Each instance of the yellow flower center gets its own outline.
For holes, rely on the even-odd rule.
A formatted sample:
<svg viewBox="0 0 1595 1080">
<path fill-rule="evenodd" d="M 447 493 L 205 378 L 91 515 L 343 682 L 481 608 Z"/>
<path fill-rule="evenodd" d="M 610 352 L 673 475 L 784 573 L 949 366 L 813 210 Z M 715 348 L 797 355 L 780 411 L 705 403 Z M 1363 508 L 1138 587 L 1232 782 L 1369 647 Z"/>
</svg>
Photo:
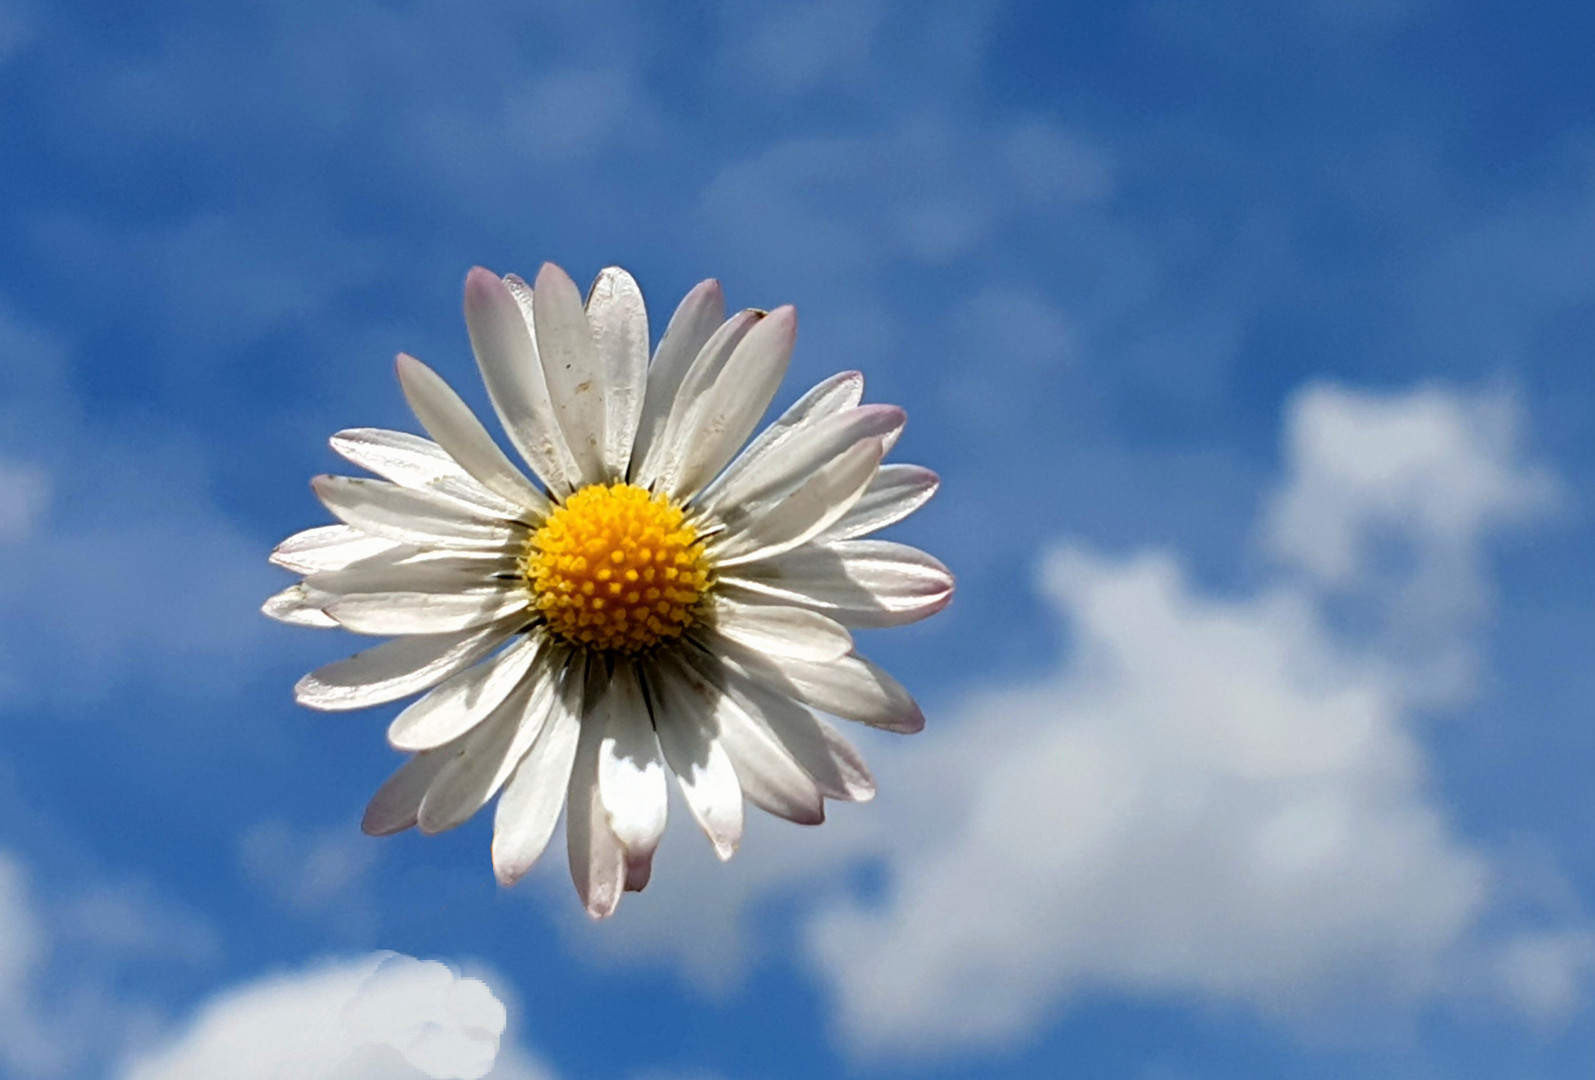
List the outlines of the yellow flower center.
<svg viewBox="0 0 1595 1080">
<path fill-rule="evenodd" d="M 695 527 L 686 521 L 684 511 L 662 494 L 652 496 L 640 487 L 620 482 L 587 486 L 568 497 L 528 540 L 520 566 L 535 604 L 554 634 L 575 646 L 632 653 L 680 636 L 694 620 L 694 609 L 710 586 L 709 565 Z"/>
</svg>

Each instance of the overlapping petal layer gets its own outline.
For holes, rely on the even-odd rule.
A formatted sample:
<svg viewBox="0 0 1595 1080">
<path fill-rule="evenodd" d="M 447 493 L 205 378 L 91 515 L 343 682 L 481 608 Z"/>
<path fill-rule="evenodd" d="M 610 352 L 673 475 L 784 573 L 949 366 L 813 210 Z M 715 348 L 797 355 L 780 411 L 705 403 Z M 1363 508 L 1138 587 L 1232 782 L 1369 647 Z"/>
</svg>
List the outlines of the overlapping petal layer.
<svg viewBox="0 0 1595 1080">
<path fill-rule="evenodd" d="M 505 434 L 531 471 L 516 466 L 450 386 L 417 359 L 399 356 L 400 386 L 429 438 L 378 429 L 348 429 L 332 437 L 335 450 L 377 478 L 316 477 L 314 491 L 340 524 L 308 529 L 282 542 L 271 561 L 304 577 L 268 600 L 263 611 L 284 622 L 395 638 L 305 676 L 295 689 L 301 703 L 322 710 L 357 709 L 419 695 L 390 722 L 389 743 L 412 756 L 373 796 L 362 826 L 371 834 L 452 829 L 497 796 L 492 857 L 498 879 L 512 884 L 545 852 L 563 807 L 571 875 L 585 908 L 596 917 L 612 913 L 623 892 L 646 886 L 667 814 L 666 778 L 673 773 L 690 812 L 723 859 L 741 842 L 744 801 L 799 824 L 824 820 L 824 799 L 869 800 L 876 790 L 864 761 L 820 713 L 905 733 L 920 729 L 924 715 L 903 686 L 858 654 L 850 630 L 899 625 L 932 615 L 950 600 L 954 581 L 944 565 L 914 547 L 860 538 L 906 517 L 935 493 L 936 475 L 917 466 L 881 464 L 906 421 L 900 408 L 862 404 L 863 377 L 847 371 L 817 385 L 738 453 L 772 400 L 790 361 L 797 321 L 791 307 L 727 314 L 718 282 L 702 282 L 679 305 L 650 361 L 647 313 L 637 284 L 620 268 L 603 270 L 584 301 L 569 276 L 547 263 L 531 285 L 478 268 L 467 277 L 465 311 L 472 347 Z M 586 647 L 546 620 L 529 566 L 550 515 L 578 490 L 615 484 L 643 489 L 700 538 L 685 554 L 710 570 L 700 596 L 670 635 L 629 634 L 625 652 Z M 560 580 L 628 590 L 633 611 L 647 585 L 577 568 Z M 651 566 L 631 548 L 620 567 Z"/>
</svg>

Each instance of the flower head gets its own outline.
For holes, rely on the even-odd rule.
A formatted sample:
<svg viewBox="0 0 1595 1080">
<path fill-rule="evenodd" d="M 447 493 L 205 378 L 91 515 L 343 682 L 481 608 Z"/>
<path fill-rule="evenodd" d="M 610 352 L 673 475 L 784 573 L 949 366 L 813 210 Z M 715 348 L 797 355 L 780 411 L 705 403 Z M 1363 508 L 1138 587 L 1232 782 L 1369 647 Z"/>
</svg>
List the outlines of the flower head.
<svg viewBox="0 0 1595 1080">
<path fill-rule="evenodd" d="M 332 437 L 335 450 L 379 479 L 319 476 L 312 488 L 340 524 L 308 529 L 281 543 L 271 561 L 305 576 L 263 607 L 278 620 L 396 639 L 310 673 L 295 687 L 299 702 L 325 711 L 365 708 L 422 693 L 390 723 L 389 743 L 413 755 L 373 796 L 362 825 L 370 834 L 451 829 L 497 796 L 492 859 L 500 882 L 517 881 L 545 850 L 563 806 L 572 877 L 590 914 L 611 914 L 624 890 L 646 886 L 667 813 L 667 768 L 721 859 L 731 857 L 742 835 L 743 799 L 796 823 L 822 822 L 824 799 L 869 800 L 875 785 L 858 754 L 819 713 L 906 733 L 924 725 L 918 705 L 896 681 L 854 651 L 850 628 L 902 625 L 941 610 L 952 596 L 952 575 L 934 558 L 902 544 L 860 538 L 908 516 L 936 491 L 936 475 L 917 466 L 881 464 L 906 421 L 900 408 L 861 404 L 862 376 L 848 371 L 818 384 L 742 450 L 781 382 L 796 338 L 793 308 L 725 314 L 719 283 L 704 281 L 680 303 L 650 361 L 648 320 L 637 284 L 620 268 L 603 270 L 584 301 L 564 271 L 545 263 L 533 286 L 477 268 L 466 279 L 465 314 L 473 349 L 499 421 L 533 476 L 519 469 L 443 379 L 409 355 L 397 359 L 401 388 L 429 438 L 378 429 L 349 429 Z"/>
</svg>

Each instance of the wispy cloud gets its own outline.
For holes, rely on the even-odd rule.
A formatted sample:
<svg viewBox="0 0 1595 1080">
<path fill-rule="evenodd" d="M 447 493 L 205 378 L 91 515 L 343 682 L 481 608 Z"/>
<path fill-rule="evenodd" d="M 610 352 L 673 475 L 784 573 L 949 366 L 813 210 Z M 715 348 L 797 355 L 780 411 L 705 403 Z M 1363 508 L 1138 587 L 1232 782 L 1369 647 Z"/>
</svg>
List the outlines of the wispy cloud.
<svg viewBox="0 0 1595 1080">
<path fill-rule="evenodd" d="M 323 829 L 301 829 L 280 818 L 256 823 L 244 832 L 239 842 L 239 863 L 246 877 L 290 913 L 324 923 L 344 939 L 365 940 L 371 936 L 376 924 L 376 905 L 370 893 L 370 874 L 380 853 L 375 840 L 362 834 L 354 820 Z"/>
<path fill-rule="evenodd" d="M 10 488 L 1 543 L 9 570 L 0 580 L 0 603 L 5 629 L 0 634 L 0 670 L 9 699 L 35 703 L 92 701 L 119 683 L 150 679 L 180 693 L 209 694 L 229 684 L 266 636 L 251 603 L 271 584 L 256 543 L 217 511 L 206 492 L 204 451 L 190 439 L 141 432 L 121 440 L 85 422 L 76 398 L 66 391 L 65 349 L 47 336 L 0 317 L 0 346 L 7 350 L 3 479 Z"/>
<path fill-rule="evenodd" d="M 136 884 L 105 880 L 74 886 L 40 879 L 35 867 L 14 851 L 0 849 L 0 1065 L 7 1075 L 30 1080 L 86 1075 L 150 1036 L 162 1024 L 161 1006 L 144 992 L 125 989 L 129 975 L 152 963 L 157 970 L 207 967 L 215 958 L 218 944 L 212 927 Z"/>
</svg>

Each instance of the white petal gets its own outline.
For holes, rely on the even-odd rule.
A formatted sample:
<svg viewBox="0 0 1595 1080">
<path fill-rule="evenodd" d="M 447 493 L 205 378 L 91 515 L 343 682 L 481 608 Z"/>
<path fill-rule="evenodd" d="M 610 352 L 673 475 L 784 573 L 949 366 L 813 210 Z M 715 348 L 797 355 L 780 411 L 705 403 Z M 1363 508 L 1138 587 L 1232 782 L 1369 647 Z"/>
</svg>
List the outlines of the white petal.
<svg viewBox="0 0 1595 1080">
<path fill-rule="evenodd" d="M 857 654 L 823 663 L 758 653 L 721 636 L 714 639 L 713 650 L 722 653 L 765 686 L 832 715 L 900 733 L 912 733 L 923 729 L 924 716 L 910 694 L 886 672 Z M 706 641 L 714 631 L 699 631 Z"/>
<path fill-rule="evenodd" d="M 530 290 L 516 278 L 501 280 L 488 271 L 477 266 L 466 277 L 465 316 L 473 349 L 491 400 L 510 441 L 552 492 L 560 496 L 577 486 L 581 475 L 560 430 L 530 327 Z"/>
<path fill-rule="evenodd" d="M 524 538 L 526 527 L 473 514 L 461 504 L 432 494 L 408 489 L 379 480 L 323 475 L 312 479 L 312 489 L 328 510 L 342 521 L 375 536 L 402 543 L 466 549 L 504 549 Z"/>
<path fill-rule="evenodd" d="M 588 294 L 586 309 L 604 375 L 605 390 L 604 465 L 608 478 L 625 479 L 643 406 L 648 377 L 649 327 L 643 296 L 632 276 L 620 267 L 609 267 L 600 272 Z"/>
<path fill-rule="evenodd" d="M 799 607 L 784 606 L 754 597 L 750 604 L 716 594 L 711 594 L 711 617 L 708 624 L 725 636 L 752 650 L 765 653 L 789 656 L 820 662 L 837 659 L 852 651 L 852 637 L 845 627 L 825 615 Z"/>
<path fill-rule="evenodd" d="M 525 677 L 547 640 L 543 636 L 528 634 L 519 638 L 502 653 L 452 677 L 403 710 L 390 724 L 387 737 L 391 747 L 406 751 L 430 750 L 462 736 L 486 718 Z"/>
<path fill-rule="evenodd" d="M 725 485 L 717 498 L 704 504 L 706 510 L 717 515 L 731 528 L 761 512 L 799 487 L 813 475 L 863 439 L 881 438 L 884 447 L 886 438 L 901 430 L 907 418 L 902 409 L 888 405 L 873 405 L 852 409 L 811 423 L 781 442 L 777 451 L 766 455 L 734 481 Z"/>
<path fill-rule="evenodd" d="M 288 624 L 320 628 L 336 627 L 338 623 L 324 612 L 323 607 L 335 597 L 309 588 L 301 583 L 289 587 L 267 599 L 262 606 L 261 611 L 269 617 Z"/>
<path fill-rule="evenodd" d="M 506 500 L 485 488 L 472 477 L 441 447 L 432 441 L 410 433 L 374 428 L 356 428 L 339 431 L 329 439 L 333 449 L 351 462 L 403 487 L 430 492 L 463 503 L 479 515 L 515 520 L 527 515 L 521 505 Z"/>
<path fill-rule="evenodd" d="M 879 465 L 883 447 L 880 439 L 864 439 L 814 474 L 805 484 L 775 506 L 747 522 L 741 529 L 724 534 L 711 543 L 710 553 L 717 567 L 722 569 L 775 556 L 803 544 L 840 518 L 858 499 L 870 482 Z"/>
<path fill-rule="evenodd" d="M 828 797 L 866 803 L 876 797 L 876 784 L 867 764 L 852 743 L 823 718 L 808 714 L 824 743 L 824 758 L 817 749 L 812 756 L 796 735 L 792 726 L 784 722 L 774 732 L 816 781 Z"/>
<path fill-rule="evenodd" d="M 720 371 L 704 380 L 699 371 L 705 355 L 701 355 L 683 383 L 681 397 L 691 403 L 685 421 L 675 435 L 675 468 L 660 475 L 667 493 L 686 501 L 719 473 L 747 439 L 766 410 L 786 372 L 795 340 L 797 315 L 791 306 L 780 307 L 753 326 L 737 345 Z"/>
<path fill-rule="evenodd" d="M 663 429 L 686 371 L 718 327 L 725 321 L 723 292 L 718 281 L 710 279 L 700 283 L 688 292 L 674 312 L 647 372 L 646 392 L 632 452 L 630 474 L 634 482 L 646 487 L 653 478 L 640 479 L 642 466 Z"/>
<path fill-rule="evenodd" d="M 721 577 L 716 589 L 726 598 L 744 600 L 761 597 L 772 603 L 791 604 L 821 612 L 854 629 L 904 625 L 941 611 L 951 600 L 955 582 L 948 568 L 929 555 L 909 546 L 886 541 L 858 540 L 828 544 L 810 543 L 777 557 L 739 568 L 737 574 Z"/>
<path fill-rule="evenodd" d="M 815 782 L 776 741 L 745 717 L 728 720 L 723 726 L 720 740 L 731 759 L 740 785 L 748 801 L 766 812 L 798 824 L 815 825 L 823 823 L 825 816 L 822 795 Z M 739 710 L 727 709 L 727 716 L 739 718 Z"/>
<path fill-rule="evenodd" d="M 816 782 L 772 732 L 763 719 L 750 715 L 742 700 L 723 695 L 717 706 L 720 740 L 732 761 L 741 787 L 748 800 L 767 812 L 800 824 L 820 824 L 824 819 L 822 792 Z M 683 650 L 679 655 L 724 695 L 728 672 L 719 660 L 696 650 Z"/>
<path fill-rule="evenodd" d="M 344 595 L 327 606 L 326 611 L 344 628 L 356 633 L 375 635 L 436 635 L 459 631 L 501 620 L 518 611 L 525 611 L 530 601 L 529 594 L 517 584 L 505 582 L 496 588 L 477 589 L 466 592 L 405 592 L 361 593 Z"/>
<path fill-rule="evenodd" d="M 511 885 L 530 870 L 546 848 L 565 800 L 581 727 L 580 717 L 582 686 L 580 667 L 562 671 L 543 728 L 505 786 L 496 807 L 492 851 L 495 874 L 501 885 Z"/>
<path fill-rule="evenodd" d="M 533 327 L 536 344 L 553 409 L 584 484 L 603 482 L 609 478 L 604 466 L 606 377 L 578 288 L 562 269 L 551 263 L 543 263 L 532 291 Z"/>
<path fill-rule="evenodd" d="M 329 601 L 345 594 L 387 592 L 458 592 L 503 587 L 506 580 L 519 580 L 516 558 L 513 553 L 443 549 L 424 551 L 402 548 L 389 553 L 363 560 L 344 569 L 308 575 L 304 583 L 312 589 L 329 595 Z"/>
<path fill-rule="evenodd" d="M 764 462 L 794 434 L 821 420 L 856 407 L 861 399 L 863 390 L 863 375 L 856 371 L 845 371 L 832 376 L 813 387 L 771 424 L 764 428 L 720 476 L 707 485 L 696 501 L 701 506 L 718 505 L 721 501 L 718 493 L 741 478 L 748 470 Z"/>
<path fill-rule="evenodd" d="M 606 728 L 598 752 L 598 776 L 600 797 L 614 835 L 627 850 L 627 864 L 650 861 L 665 828 L 667 813 L 667 787 L 663 757 L 634 664 L 629 661 L 618 662 L 602 702 Z"/>
<path fill-rule="evenodd" d="M 665 656 L 645 673 L 656 711 L 655 718 L 661 747 L 692 814 L 710 840 L 721 861 L 731 858 L 740 842 L 743 826 L 742 792 L 732 762 L 718 738 L 720 724 L 716 713 L 725 697 L 698 675 Z"/>
<path fill-rule="evenodd" d="M 362 831 L 373 836 L 393 835 L 416 825 L 421 802 L 438 773 L 447 762 L 447 751 L 440 750 L 418 754 L 410 758 L 383 783 L 367 805 L 362 822 Z"/>
<path fill-rule="evenodd" d="M 612 831 L 601 799 L 598 772 L 599 749 L 607 728 L 607 714 L 591 709 L 602 690 L 602 674 L 589 665 L 588 691 L 585 700 L 580 736 L 570 777 L 566 823 L 568 855 L 573 884 L 589 915 L 597 919 L 614 913 L 624 890 L 626 875 L 625 850 Z"/>
<path fill-rule="evenodd" d="M 489 490 L 538 517 L 545 516 L 551 508 L 547 496 L 532 483 L 498 446 L 472 411 L 444 380 L 420 361 L 405 354 L 399 354 L 396 365 L 402 390 L 419 422 L 446 452 L 468 473 Z"/>
<path fill-rule="evenodd" d="M 853 801 L 867 801 L 875 796 L 875 783 L 865 763 L 854 747 L 829 724 L 790 696 L 767 687 L 736 666 L 712 657 L 704 662 L 718 664 L 722 685 L 750 717 L 764 726 L 811 777 L 825 797 Z"/>
<path fill-rule="evenodd" d="M 452 634 L 407 637 L 391 641 L 325 666 L 301 678 L 294 688 L 297 702 L 308 707 L 328 711 L 342 711 L 390 702 L 430 688 L 484 657 L 520 627 L 523 619 L 519 616 L 500 622 Z"/>
<path fill-rule="evenodd" d="M 270 557 L 271 563 L 298 573 L 305 574 L 342 569 L 363 559 L 392 551 L 400 546 L 390 539 L 374 536 L 347 525 L 338 524 L 317 527 L 294 534 L 279 544 Z"/>
<path fill-rule="evenodd" d="M 518 763 L 506 761 L 522 717 L 533 694 L 534 686 L 525 682 L 516 688 L 479 724 L 457 741 L 438 751 L 446 760 L 422 800 L 418 813 L 418 826 L 424 834 L 433 835 L 458 826 L 475 814 L 496 793 L 497 785 Z"/>
<path fill-rule="evenodd" d="M 676 392 L 667 416 L 638 468 L 634 469 L 633 483 L 652 489 L 669 485 L 662 479 L 676 474 L 688 445 L 682 435 L 702 397 L 724 370 L 732 355 L 753 327 L 767 317 L 765 312 L 746 308 L 729 318 L 709 337 L 692 361 Z"/>
<path fill-rule="evenodd" d="M 500 790 L 541 735 L 555 706 L 560 690 L 559 674 L 566 662 L 564 649 L 540 652 L 530 672 L 479 725 L 445 749 L 451 757 L 422 802 L 417 823 L 423 832 L 431 834 L 451 829 L 464 822 Z"/>
<path fill-rule="evenodd" d="M 844 540 L 866 535 L 902 520 L 922 506 L 934 495 L 940 484 L 939 476 L 931 470 L 916 465 L 890 464 L 881 467 L 872 483 L 852 509 L 818 538 L 824 541 Z"/>
</svg>

